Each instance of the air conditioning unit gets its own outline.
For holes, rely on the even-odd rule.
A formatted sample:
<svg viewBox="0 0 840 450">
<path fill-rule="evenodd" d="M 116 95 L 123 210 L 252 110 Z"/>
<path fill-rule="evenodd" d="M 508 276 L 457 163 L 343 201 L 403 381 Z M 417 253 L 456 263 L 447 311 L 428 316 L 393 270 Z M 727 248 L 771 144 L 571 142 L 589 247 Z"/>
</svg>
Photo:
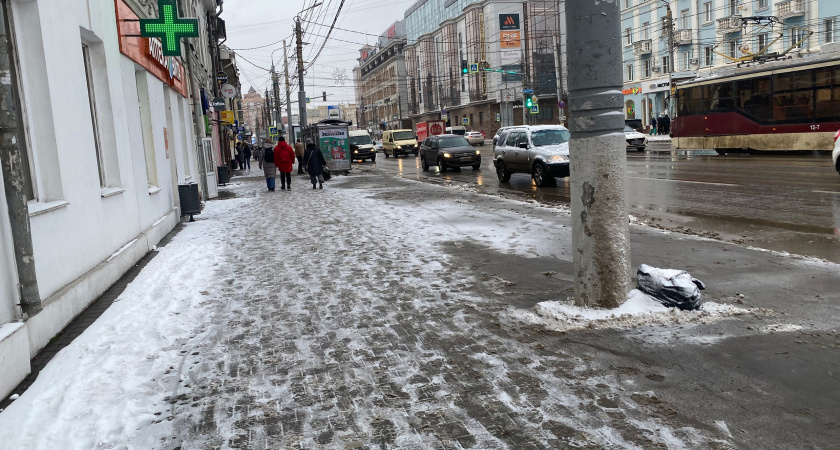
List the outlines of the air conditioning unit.
<svg viewBox="0 0 840 450">
<path fill-rule="evenodd" d="M 699 64 L 699 59 L 697 58 L 694 58 L 690 59 L 690 64 L 695 64 L 693 65 Z"/>
<path fill-rule="evenodd" d="M 660 71 L 660 67 L 658 66 L 654 66 L 650 69 L 654 72 L 658 72 Z"/>
</svg>

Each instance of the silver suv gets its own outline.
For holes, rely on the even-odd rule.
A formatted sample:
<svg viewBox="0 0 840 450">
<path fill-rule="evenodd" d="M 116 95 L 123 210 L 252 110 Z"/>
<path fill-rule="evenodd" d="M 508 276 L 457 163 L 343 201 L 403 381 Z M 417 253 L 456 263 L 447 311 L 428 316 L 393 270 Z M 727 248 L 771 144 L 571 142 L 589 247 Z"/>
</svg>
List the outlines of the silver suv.
<svg viewBox="0 0 840 450">
<path fill-rule="evenodd" d="M 498 141 L 493 151 L 493 164 L 500 182 L 508 182 L 513 173 L 526 173 L 530 175 L 538 187 L 552 186 L 556 184 L 555 177 L 569 177 L 569 145 L 570 133 L 568 129 L 559 125 L 543 125 L 541 126 L 524 126 L 512 127 L 503 131 L 499 136 Z"/>
</svg>

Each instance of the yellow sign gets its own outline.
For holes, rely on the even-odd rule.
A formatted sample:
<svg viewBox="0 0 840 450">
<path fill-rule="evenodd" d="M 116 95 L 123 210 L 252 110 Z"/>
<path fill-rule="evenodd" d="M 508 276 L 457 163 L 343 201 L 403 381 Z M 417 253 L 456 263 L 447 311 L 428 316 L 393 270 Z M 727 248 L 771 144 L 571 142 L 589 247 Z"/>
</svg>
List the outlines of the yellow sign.
<svg viewBox="0 0 840 450">
<path fill-rule="evenodd" d="M 220 111 L 220 121 L 225 124 L 230 125 L 234 124 L 234 112 L 229 110 L 223 110 L 225 111 Z"/>
<path fill-rule="evenodd" d="M 500 47 L 503 49 L 520 48 L 521 44 L 520 35 L 520 31 L 500 31 Z"/>
</svg>

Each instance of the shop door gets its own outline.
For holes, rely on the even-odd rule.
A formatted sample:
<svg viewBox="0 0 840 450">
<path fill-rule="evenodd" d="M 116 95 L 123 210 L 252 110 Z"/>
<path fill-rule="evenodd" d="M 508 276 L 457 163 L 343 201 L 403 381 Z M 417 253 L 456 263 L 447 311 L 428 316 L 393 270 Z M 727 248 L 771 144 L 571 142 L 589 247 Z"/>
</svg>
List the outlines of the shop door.
<svg viewBox="0 0 840 450">
<path fill-rule="evenodd" d="M 212 147 L 212 143 L 210 138 L 203 138 L 201 142 L 205 161 L 206 180 L 208 192 L 208 198 L 212 199 L 218 197 L 218 192 L 216 168 L 217 166 Z"/>
</svg>

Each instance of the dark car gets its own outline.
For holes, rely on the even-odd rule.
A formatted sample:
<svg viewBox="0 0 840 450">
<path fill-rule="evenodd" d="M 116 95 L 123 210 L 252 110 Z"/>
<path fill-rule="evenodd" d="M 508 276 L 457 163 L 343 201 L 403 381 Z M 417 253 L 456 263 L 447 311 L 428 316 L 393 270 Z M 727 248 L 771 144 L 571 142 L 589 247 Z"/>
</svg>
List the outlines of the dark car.
<svg viewBox="0 0 840 450">
<path fill-rule="evenodd" d="M 481 158 L 480 150 L 476 150 L 463 136 L 451 134 L 442 134 L 444 135 L 431 136 L 422 142 L 420 150 L 421 163 L 423 171 L 428 171 L 430 165 L 438 165 L 440 172 L 444 172 L 448 167 L 459 167 L 470 166 L 475 170 L 480 170 Z"/>
</svg>

